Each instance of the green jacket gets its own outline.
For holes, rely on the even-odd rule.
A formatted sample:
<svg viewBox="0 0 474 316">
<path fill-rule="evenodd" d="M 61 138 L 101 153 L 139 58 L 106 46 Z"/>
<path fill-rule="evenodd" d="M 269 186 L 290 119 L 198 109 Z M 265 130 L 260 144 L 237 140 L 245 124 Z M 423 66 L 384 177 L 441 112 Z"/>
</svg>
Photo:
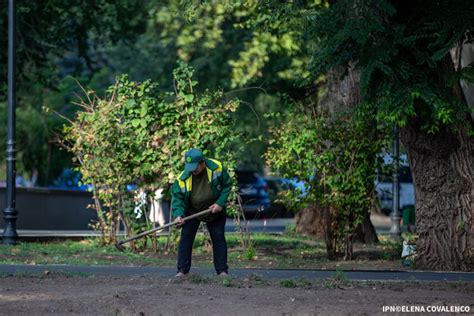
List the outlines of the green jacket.
<svg viewBox="0 0 474 316">
<path fill-rule="evenodd" d="M 225 208 L 228 197 L 231 190 L 232 182 L 230 177 L 227 171 L 219 161 L 212 159 L 205 159 L 206 169 L 209 181 L 211 184 L 212 191 L 216 199 L 215 205 L 217 204 L 223 208 L 223 212 L 225 212 Z M 173 215 L 175 217 L 183 217 L 190 214 L 188 208 L 190 204 L 190 199 L 192 192 L 192 173 L 183 171 L 174 182 L 171 190 Z"/>
</svg>

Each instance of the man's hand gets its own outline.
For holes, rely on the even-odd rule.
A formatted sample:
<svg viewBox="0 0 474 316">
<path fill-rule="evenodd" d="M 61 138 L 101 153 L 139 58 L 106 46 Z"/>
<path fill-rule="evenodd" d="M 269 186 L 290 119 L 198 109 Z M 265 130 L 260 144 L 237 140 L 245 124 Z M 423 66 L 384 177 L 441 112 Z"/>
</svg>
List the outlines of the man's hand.
<svg viewBox="0 0 474 316">
<path fill-rule="evenodd" d="M 223 208 L 217 204 L 214 204 L 209 207 L 211 209 L 211 213 L 216 213 L 221 212 Z"/>
<path fill-rule="evenodd" d="M 181 216 L 180 216 L 176 218 L 176 222 L 177 221 L 179 226 L 183 225 L 185 222 Z"/>
</svg>

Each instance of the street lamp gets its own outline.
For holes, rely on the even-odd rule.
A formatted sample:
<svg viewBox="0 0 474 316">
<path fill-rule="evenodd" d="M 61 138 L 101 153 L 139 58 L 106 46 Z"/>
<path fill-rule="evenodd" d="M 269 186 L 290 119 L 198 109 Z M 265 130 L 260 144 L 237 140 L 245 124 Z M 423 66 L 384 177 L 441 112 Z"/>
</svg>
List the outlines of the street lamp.
<svg viewBox="0 0 474 316">
<path fill-rule="evenodd" d="M 16 38 L 15 21 L 16 8 L 15 0 L 9 0 L 8 13 L 8 116 L 6 161 L 7 165 L 6 200 L 6 207 L 3 211 L 5 224 L 3 234 L 3 244 L 16 244 L 18 239 L 16 228 L 16 221 L 18 212 L 15 207 L 16 205 L 16 189 L 15 185 L 16 171 L 15 129 L 15 99 L 16 95 L 15 86 L 16 80 L 15 76 L 16 68 L 16 61 L 15 36 Z"/>
<path fill-rule="evenodd" d="M 401 234 L 400 222 L 401 218 L 400 207 L 400 203 L 399 168 L 400 170 L 399 161 L 399 129 L 396 123 L 393 128 L 393 179 L 392 186 L 393 200 L 392 211 L 390 214 L 391 222 L 390 236 L 394 239 L 399 241 Z"/>
</svg>

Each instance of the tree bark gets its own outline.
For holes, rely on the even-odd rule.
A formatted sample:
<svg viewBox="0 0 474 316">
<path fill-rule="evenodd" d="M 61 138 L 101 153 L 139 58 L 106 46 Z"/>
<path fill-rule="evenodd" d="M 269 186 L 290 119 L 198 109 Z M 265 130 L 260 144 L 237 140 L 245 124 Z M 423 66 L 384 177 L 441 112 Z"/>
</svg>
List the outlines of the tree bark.
<svg viewBox="0 0 474 316">
<path fill-rule="evenodd" d="M 401 130 L 401 140 L 407 150 L 414 180 L 416 201 L 416 225 L 419 236 L 417 247 L 418 260 L 416 265 L 422 268 L 434 270 L 459 270 L 472 271 L 474 267 L 473 249 L 474 243 L 473 215 L 474 209 L 474 166 L 473 162 L 474 152 L 473 138 L 468 136 L 465 126 L 459 125 L 456 130 L 446 128 L 435 135 L 420 130 L 420 124 L 414 120 Z M 470 124 L 467 114 L 465 123 Z"/>
<path fill-rule="evenodd" d="M 311 204 L 306 208 L 296 213 L 295 219 L 296 225 L 296 233 L 307 236 L 312 236 L 318 238 L 324 238 L 323 223 L 323 219 L 320 212 L 318 210 L 318 206 Z"/>
<path fill-rule="evenodd" d="M 407 150 L 414 181 L 416 201 L 415 211 L 417 231 L 419 235 L 417 246 L 418 261 L 417 266 L 427 269 L 436 270 L 456 270 L 473 271 L 474 265 L 474 139 L 468 132 L 474 130 L 474 121 L 469 113 L 460 111 L 456 115 L 457 123 L 450 126 L 443 126 L 437 134 L 429 134 L 421 129 L 422 124 L 415 116 L 401 131 L 401 140 Z M 454 70 L 455 65 L 450 55 L 446 55 L 439 68 L 439 82 L 441 86 L 446 86 Z M 452 95 L 461 102 L 467 102 L 460 85 L 455 83 L 452 87 Z"/>
<path fill-rule="evenodd" d="M 312 205 L 307 208 L 297 213 L 295 217 L 296 225 L 296 232 L 301 235 L 310 236 L 318 238 L 326 238 L 326 230 L 324 229 L 327 225 L 323 219 L 323 216 L 319 206 L 315 205 Z M 370 219 L 370 213 L 367 212 L 363 223 L 357 227 L 355 238 L 356 241 L 368 244 L 379 242 L 375 229 Z"/>
<path fill-rule="evenodd" d="M 355 237 L 355 241 L 357 241 L 368 244 L 373 243 L 378 243 L 379 241 L 374 227 L 370 219 L 370 214 L 368 211 L 365 215 L 363 223 L 357 227 Z"/>
<path fill-rule="evenodd" d="M 337 246 L 334 236 L 338 227 L 334 227 L 337 210 L 333 207 L 325 207 L 316 202 L 310 204 L 307 208 L 301 211 L 296 214 L 296 232 L 306 236 L 311 236 L 324 239 L 325 241 L 327 257 L 332 260 L 337 258 Z"/>
</svg>

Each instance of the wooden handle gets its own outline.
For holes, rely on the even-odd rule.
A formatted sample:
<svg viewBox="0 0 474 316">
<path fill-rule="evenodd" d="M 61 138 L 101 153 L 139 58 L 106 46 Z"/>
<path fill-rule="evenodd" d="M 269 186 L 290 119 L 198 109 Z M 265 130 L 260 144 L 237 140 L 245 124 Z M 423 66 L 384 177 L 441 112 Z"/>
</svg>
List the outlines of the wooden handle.
<svg viewBox="0 0 474 316">
<path fill-rule="evenodd" d="M 116 246 L 119 246 L 123 244 L 142 237 L 152 233 L 158 231 L 165 229 L 165 228 L 179 224 L 180 223 L 176 220 L 173 221 L 158 227 L 145 231 L 134 236 L 128 238 L 121 241 L 117 242 Z M 211 209 L 206 209 L 206 210 L 196 213 L 186 217 L 182 218 L 182 220 L 186 221 L 200 216 L 205 215 L 211 212 Z"/>
</svg>

